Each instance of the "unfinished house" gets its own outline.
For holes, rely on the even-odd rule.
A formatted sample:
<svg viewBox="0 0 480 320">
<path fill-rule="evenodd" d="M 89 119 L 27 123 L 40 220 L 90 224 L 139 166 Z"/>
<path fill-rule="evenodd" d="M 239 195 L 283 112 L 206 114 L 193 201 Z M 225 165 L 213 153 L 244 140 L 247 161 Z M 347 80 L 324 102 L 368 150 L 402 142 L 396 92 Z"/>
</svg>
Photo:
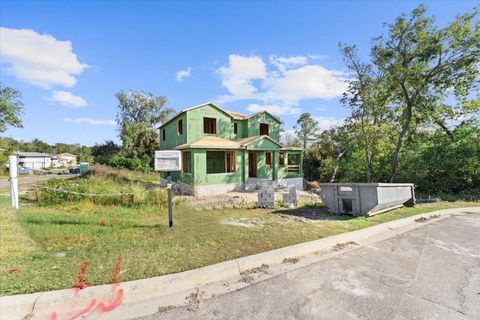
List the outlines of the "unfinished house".
<svg viewBox="0 0 480 320">
<path fill-rule="evenodd" d="M 290 148 L 280 145 L 280 127 L 281 121 L 275 116 L 265 111 L 249 115 L 225 110 L 212 103 L 206 103 L 182 111 L 160 127 L 160 150 L 182 150 L 182 172 L 164 172 L 164 177 L 171 176 L 172 180 L 178 182 L 184 192 L 194 194 L 198 196 L 219 194 L 231 191 L 251 190 L 263 187 L 276 187 L 280 185 L 303 189 L 303 154 L 301 148 Z"/>
</svg>

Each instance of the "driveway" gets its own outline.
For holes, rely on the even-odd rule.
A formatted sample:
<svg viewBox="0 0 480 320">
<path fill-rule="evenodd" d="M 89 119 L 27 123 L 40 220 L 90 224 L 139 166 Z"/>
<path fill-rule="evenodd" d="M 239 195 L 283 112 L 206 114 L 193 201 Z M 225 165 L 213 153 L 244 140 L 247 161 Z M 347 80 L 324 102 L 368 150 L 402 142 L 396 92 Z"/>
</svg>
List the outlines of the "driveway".
<svg viewBox="0 0 480 320">
<path fill-rule="evenodd" d="M 384 241 L 357 249 L 329 259 L 251 285 L 243 289 L 202 301 L 196 306 L 179 307 L 170 311 L 142 318 L 143 320 L 172 319 L 354 319 L 480 319 L 480 214 L 469 214 L 462 216 L 455 216 L 434 222 Z"/>
<path fill-rule="evenodd" d="M 30 184 L 48 180 L 54 178 L 70 178 L 76 176 L 71 174 L 66 174 L 64 175 L 53 175 L 35 176 L 19 177 L 18 182 L 19 185 Z M 9 188 L 10 184 L 8 178 L 2 178 L 4 179 L 0 179 L 0 189 L 5 188 Z"/>
</svg>

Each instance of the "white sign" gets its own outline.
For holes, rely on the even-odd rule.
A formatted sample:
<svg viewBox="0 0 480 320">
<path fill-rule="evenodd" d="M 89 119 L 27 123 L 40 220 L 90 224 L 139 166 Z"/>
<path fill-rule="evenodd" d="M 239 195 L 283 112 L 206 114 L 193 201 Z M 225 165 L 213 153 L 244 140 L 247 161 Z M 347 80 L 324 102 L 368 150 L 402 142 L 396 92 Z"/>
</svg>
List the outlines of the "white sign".
<svg viewBox="0 0 480 320">
<path fill-rule="evenodd" d="M 165 150 L 163 151 L 155 151 L 155 158 L 154 165 L 155 171 L 181 171 L 182 161 L 181 152 L 176 150 Z"/>
</svg>

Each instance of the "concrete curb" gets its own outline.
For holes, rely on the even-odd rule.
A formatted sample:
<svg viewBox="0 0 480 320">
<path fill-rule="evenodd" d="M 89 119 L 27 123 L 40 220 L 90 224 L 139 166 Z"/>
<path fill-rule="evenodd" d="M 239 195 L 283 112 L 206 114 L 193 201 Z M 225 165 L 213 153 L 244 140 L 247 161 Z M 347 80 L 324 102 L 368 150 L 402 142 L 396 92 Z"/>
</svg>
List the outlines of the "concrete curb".
<svg viewBox="0 0 480 320">
<path fill-rule="evenodd" d="M 148 315 L 158 312 L 160 306 L 178 306 L 189 302 L 186 298 L 193 293 L 203 291 L 210 291 L 212 296 L 240 288 L 287 271 L 293 270 L 360 247 L 378 242 L 449 216 L 471 213 L 480 213 L 480 207 L 470 207 L 441 210 L 392 221 L 355 231 L 278 249 L 175 274 L 120 283 L 115 285 L 103 285 L 91 287 L 78 291 L 68 289 L 21 295 L 0 297 L 0 315 L 2 319 L 66 319 L 76 315 L 80 318 L 99 319 L 114 319 L 119 320 Z M 246 272 L 264 264 L 273 267 L 266 274 L 248 282 L 243 281 Z M 285 264 L 283 259 L 296 257 L 301 262 L 293 264 Z M 354 244 L 338 250 L 337 244 Z M 425 218 L 424 223 L 419 223 L 418 218 Z M 227 283 L 233 284 L 227 289 Z"/>
</svg>

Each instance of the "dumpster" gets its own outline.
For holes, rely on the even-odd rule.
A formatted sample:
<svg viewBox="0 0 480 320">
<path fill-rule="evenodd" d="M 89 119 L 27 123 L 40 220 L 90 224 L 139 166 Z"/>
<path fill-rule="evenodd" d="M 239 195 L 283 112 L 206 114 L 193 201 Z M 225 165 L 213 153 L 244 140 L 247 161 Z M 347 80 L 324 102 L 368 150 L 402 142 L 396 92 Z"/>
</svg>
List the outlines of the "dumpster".
<svg viewBox="0 0 480 320">
<path fill-rule="evenodd" d="M 400 207 L 404 205 L 409 206 L 413 206 L 415 202 L 414 185 L 407 183 L 325 183 L 320 184 L 322 201 L 324 202 L 332 213 L 349 214 L 356 216 L 362 216 L 360 215 L 370 216 Z"/>
<path fill-rule="evenodd" d="M 79 173 L 82 175 L 85 175 L 89 170 L 89 163 L 85 162 L 81 162 L 80 165 L 79 169 Z"/>
</svg>

